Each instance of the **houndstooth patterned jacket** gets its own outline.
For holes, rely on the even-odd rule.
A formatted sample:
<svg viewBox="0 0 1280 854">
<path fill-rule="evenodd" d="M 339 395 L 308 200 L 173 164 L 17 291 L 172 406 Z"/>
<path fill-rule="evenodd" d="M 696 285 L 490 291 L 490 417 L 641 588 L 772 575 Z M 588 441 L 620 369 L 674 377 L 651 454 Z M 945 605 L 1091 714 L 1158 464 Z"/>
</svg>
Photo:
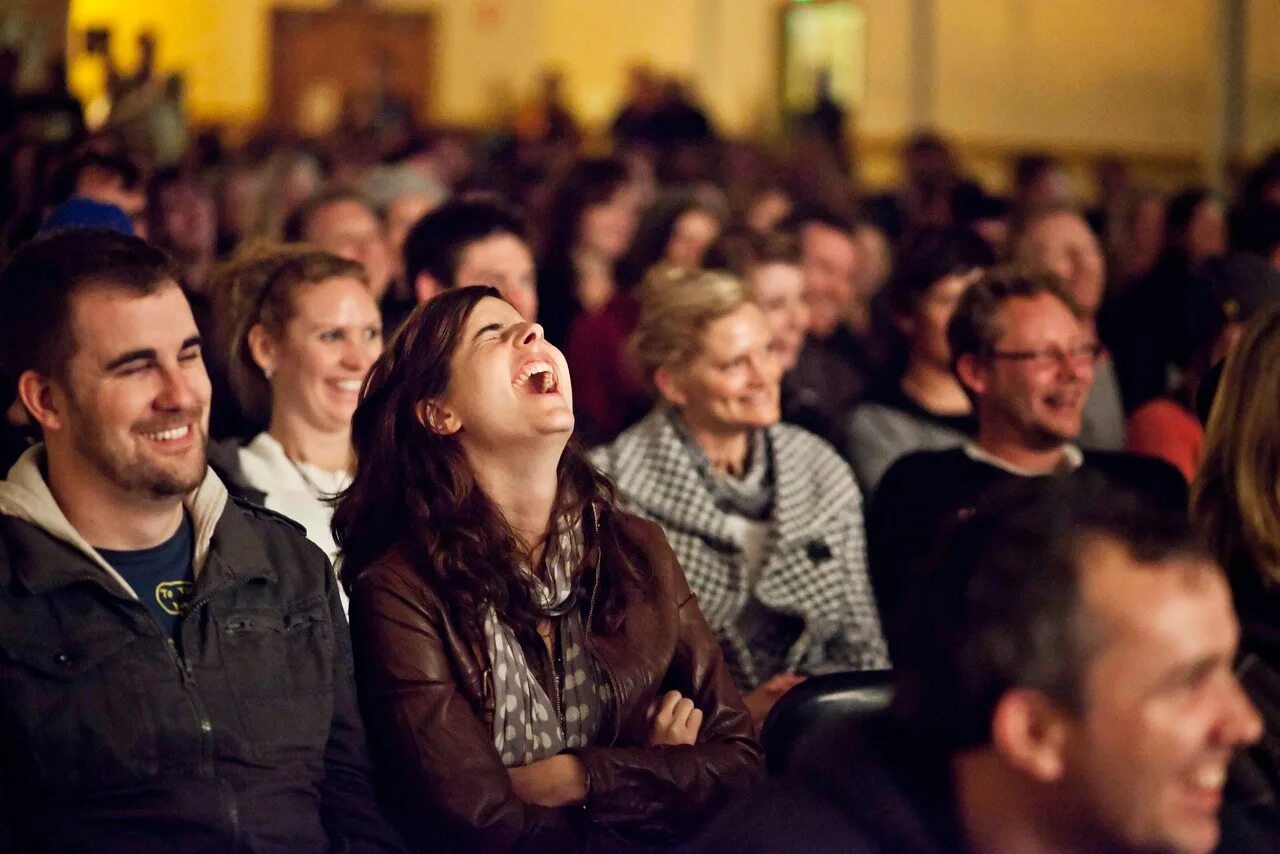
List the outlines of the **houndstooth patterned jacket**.
<svg viewBox="0 0 1280 854">
<path fill-rule="evenodd" d="M 772 533 L 755 596 L 765 606 L 803 619 L 805 629 L 786 657 L 789 669 L 806 673 L 887 668 L 889 661 L 867 572 L 861 497 L 848 466 L 825 442 L 804 430 L 782 423 L 765 428 L 774 457 L 775 496 Z M 729 533 L 727 514 L 717 507 L 668 416 L 660 406 L 612 443 L 591 452 L 592 461 L 617 484 L 626 509 L 661 524 L 741 687 L 748 690 L 773 674 L 756 672 L 752 654 L 735 623 L 751 595 L 736 545 Z"/>
</svg>

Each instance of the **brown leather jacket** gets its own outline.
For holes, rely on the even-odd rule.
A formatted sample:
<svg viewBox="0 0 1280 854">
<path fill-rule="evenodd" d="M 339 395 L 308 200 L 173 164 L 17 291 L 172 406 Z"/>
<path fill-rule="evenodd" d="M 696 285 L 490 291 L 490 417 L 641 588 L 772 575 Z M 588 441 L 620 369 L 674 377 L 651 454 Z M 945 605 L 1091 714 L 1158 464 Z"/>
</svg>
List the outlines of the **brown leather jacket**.
<svg viewBox="0 0 1280 854">
<path fill-rule="evenodd" d="M 451 612 L 397 549 L 362 571 L 352 587 L 350 615 L 361 704 L 385 791 L 414 844 L 434 850 L 443 845 L 467 851 L 613 849 L 620 837 L 669 840 L 684 836 L 732 793 L 757 781 L 763 775 L 762 752 L 754 738 L 752 722 L 725 667 L 716 641 L 659 526 L 627 515 L 626 528 L 648 555 L 655 577 L 650 595 L 629 602 L 621 632 L 614 635 L 590 634 L 587 642 L 613 685 L 613 706 L 595 745 L 575 752 L 586 768 L 589 794 L 584 808 L 546 808 L 523 803 L 515 796 L 485 720 L 489 678 L 483 654 L 461 630 L 459 615 Z M 705 713 L 696 746 L 647 748 L 650 704 L 666 690 L 679 690 Z"/>
</svg>

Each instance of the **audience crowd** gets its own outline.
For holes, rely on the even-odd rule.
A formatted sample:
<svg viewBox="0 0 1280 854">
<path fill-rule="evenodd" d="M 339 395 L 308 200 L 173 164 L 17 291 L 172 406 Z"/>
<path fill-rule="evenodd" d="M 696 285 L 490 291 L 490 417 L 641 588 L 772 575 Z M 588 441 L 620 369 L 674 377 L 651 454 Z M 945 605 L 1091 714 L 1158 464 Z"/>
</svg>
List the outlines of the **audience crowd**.
<svg viewBox="0 0 1280 854">
<path fill-rule="evenodd" d="M 1280 851 L 1280 150 L 1252 166 L 1231 198 L 1194 186 L 1169 196 L 1131 183 L 1122 163 L 1106 163 L 1098 203 L 1082 207 L 1061 164 L 1045 154 L 1018 159 L 1007 198 L 966 177 L 946 140 L 922 131 L 903 148 L 903 185 L 878 195 L 858 186 L 838 108 L 796 119 L 780 149 L 721 137 L 688 90 L 637 71 L 604 153 L 587 145 L 553 78 L 507 131 L 344 126 L 320 140 L 261 134 L 235 146 L 210 130 L 179 146 L 136 125 L 89 134 L 66 88 L 20 98 L 0 76 L 0 474 L 0 850 L 757 851 Z M 852 672 L 890 684 L 890 701 L 805 732 L 785 770 L 764 780 L 770 728 Z"/>
</svg>

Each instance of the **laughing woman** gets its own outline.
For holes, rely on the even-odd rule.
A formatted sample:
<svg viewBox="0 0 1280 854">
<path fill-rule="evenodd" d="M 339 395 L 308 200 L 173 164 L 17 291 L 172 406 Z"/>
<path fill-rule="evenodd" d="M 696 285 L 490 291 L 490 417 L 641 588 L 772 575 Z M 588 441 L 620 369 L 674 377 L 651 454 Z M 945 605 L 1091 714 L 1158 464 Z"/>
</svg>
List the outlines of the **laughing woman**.
<svg viewBox="0 0 1280 854">
<path fill-rule="evenodd" d="M 242 410 L 254 420 L 268 420 L 269 426 L 241 448 L 234 440 L 211 448 L 212 461 L 239 490 L 303 525 L 309 538 L 336 561 L 338 556 L 331 532 L 332 498 L 350 483 L 353 458 L 349 429 L 364 378 L 382 348 L 381 317 L 361 264 L 306 246 L 263 244 L 237 256 L 214 272 L 213 287 L 218 296 L 219 324 L 230 339 L 226 346 L 232 384 Z"/>
<path fill-rule="evenodd" d="M 698 271 L 650 282 L 643 295 L 640 321 L 633 342 L 637 358 L 663 400 L 647 417 L 608 446 L 591 452 L 594 460 L 615 481 L 628 507 L 662 525 L 704 608 L 752 714 L 762 722 L 774 702 L 806 673 L 884 669 L 889 663 L 867 575 L 860 494 L 848 467 L 825 442 L 798 428 L 779 423 L 780 371 L 769 323 L 748 285 L 728 274 Z"/>
<path fill-rule="evenodd" d="M 620 512 L 611 489 L 569 441 L 574 425 L 570 378 L 562 355 L 491 288 L 471 287 L 448 291 L 416 311 L 374 367 L 353 424 L 357 474 L 335 513 L 334 533 L 342 547 L 362 707 L 387 791 L 407 836 L 419 847 L 484 851 L 581 849 L 598 844 L 611 851 L 627 839 L 666 840 L 682 837 L 731 792 L 758 779 L 762 765 L 751 722 L 670 548 L 657 526 Z"/>
</svg>

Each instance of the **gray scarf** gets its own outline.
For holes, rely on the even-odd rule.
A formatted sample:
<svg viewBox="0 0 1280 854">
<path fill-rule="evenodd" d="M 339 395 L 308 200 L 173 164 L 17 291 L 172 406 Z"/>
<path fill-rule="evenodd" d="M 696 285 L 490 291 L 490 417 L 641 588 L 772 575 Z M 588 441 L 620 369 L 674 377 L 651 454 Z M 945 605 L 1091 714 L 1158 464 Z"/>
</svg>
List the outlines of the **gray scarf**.
<svg viewBox="0 0 1280 854">
<path fill-rule="evenodd" d="M 770 515 L 774 499 L 775 487 L 770 448 L 768 444 L 765 429 L 754 430 L 749 440 L 748 456 L 746 470 L 740 478 L 720 474 L 715 471 L 707 455 L 697 443 L 683 418 L 676 409 L 670 408 L 667 414 L 718 510 L 762 522 Z"/>
<path fill-rule="evenodd" d="M 484 618 L 483 631 L 493 679 L 494 700 L 493 737 L 495 746 L 505 767 L 521 766 L 559 754 L 567 748 L 586 747 L 599 731 L 602 705 L 591 660 L 586 651 L 585 626 L 571 596 L 585 549 L 581 521 L 562 520 L 554 537 L 549 538 L 545 559 L 547 581 L 541 579 L 526 565 L 519 568 L 529 582 L 539 609 L 553 619 L 563 676 L 557 698 L 550 698 L 528 663 L 522 647 L 510 628 L 501 622 L 492 606 Z"/>
</svg>

